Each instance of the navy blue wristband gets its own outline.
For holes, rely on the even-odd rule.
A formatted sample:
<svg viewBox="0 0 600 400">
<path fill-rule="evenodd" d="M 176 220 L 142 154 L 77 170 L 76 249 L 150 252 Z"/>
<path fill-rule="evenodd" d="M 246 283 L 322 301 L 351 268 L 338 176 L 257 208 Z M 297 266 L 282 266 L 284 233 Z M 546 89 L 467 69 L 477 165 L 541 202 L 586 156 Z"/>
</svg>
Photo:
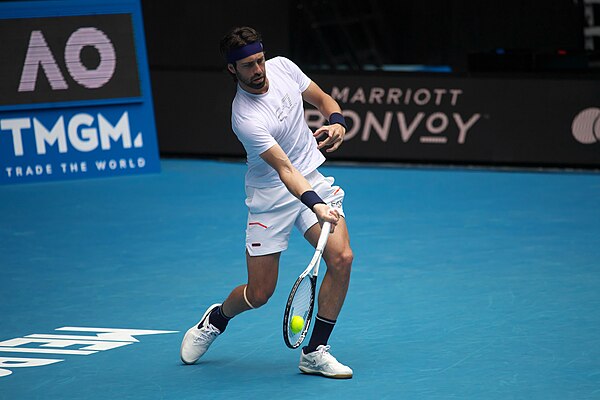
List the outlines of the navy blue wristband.
<svg viewBox="0 0 600 400">
<path fill-rule="evenodd" d="M 314 211 L 313 209 L 314 205 L 319 204 L 326 204 L 315 191 L 312 190 L 308 190 L 302 194 L 300 199 L 303 204 L 305 205 L 310 209 Z"/>
<path fill-rule="evenodd" d="M 345 119 L 341 113 L 335 112 L 330 115 L 329 120 L 330 125 L 336 124 L 340 124 L 341 125 L 347 130 L 347 126 L 345 120 Z"/>
</svg>

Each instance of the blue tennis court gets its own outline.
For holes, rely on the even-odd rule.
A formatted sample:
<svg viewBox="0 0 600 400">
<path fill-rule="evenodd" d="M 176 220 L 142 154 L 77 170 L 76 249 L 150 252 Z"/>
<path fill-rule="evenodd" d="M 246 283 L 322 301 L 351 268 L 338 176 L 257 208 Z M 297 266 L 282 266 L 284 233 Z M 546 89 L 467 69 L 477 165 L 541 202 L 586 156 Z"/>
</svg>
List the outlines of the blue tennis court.
<svg viewBox="0 0 600 400">
<path fill-rule="evenodd" d="M 283 257 L 277 292 L 264 308 L 237 316 L 198 365 L 184 366 L 179 359 L 179 346 L 184 332 L 199 319 L 207 305 L 222 301 L 233 286 L 245 282 L 244 233 L 246 221 L 243 163 L 199 160 L 163 159 L 161 174 L 117 178 L 0 187 L 0 373 L 0 399 L 171 399 L 228 398 L 429 399 L 600 399 L 600 174 L 576 172 L 525 172 L 446 168 L 362 167 L 329 165 L 322 169 L 346 190 L 345 210 L 356 257 L 349 294 L 331 341 L 333 354 L 354 369 L 354 379 L 341 381 L 303 375 L 297 370 L 299 352 L 285 348 L 280 325 L 289 288 L 311 257 L 312 249 L 296 231 Z"/>
</svg>

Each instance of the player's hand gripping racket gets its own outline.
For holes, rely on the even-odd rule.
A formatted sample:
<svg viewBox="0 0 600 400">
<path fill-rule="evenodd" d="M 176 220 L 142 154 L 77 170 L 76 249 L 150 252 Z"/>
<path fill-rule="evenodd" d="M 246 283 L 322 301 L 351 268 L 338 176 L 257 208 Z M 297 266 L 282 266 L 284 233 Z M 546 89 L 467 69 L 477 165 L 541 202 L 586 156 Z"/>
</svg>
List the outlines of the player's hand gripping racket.
<svg viewBox="0 0 600 400">
<path fill-rule="evenodd" d="M 319 265 L 328 239 L 332 223 L 324 222 L 314 255 L 308 266 L 299 276 L 291 290 L 286 306 L 283 321 L 283 334 L 286 345 L 290 348 L 294 349 L 300 346 L 305 338 L 311 323 L 314 306 Z"/>
</svg>

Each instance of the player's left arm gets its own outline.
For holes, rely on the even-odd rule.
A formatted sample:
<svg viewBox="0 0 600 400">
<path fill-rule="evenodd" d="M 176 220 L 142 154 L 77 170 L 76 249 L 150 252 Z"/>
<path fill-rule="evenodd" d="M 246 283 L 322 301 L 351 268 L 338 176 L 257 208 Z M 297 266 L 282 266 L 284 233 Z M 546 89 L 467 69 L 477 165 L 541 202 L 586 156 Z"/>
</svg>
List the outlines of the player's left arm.
<svg viewBox="0 0 600 400">
<path fill-rule="evenodd" d="M 340 123 L 333 123 L 331 115 L 338 114 L 332 118 L 344 119 L 341 115 L 341 109 L 339 105 L 331 96 L 327 94 L 315 83 L 311 81 L 307 89 L 302 94 L 304 100 L 316 107 L 325 118 L 330 121 L 330 125 L 325 125 L 314 132 L 314 136 L 318 138 L 322 135 L 327 134 L 327 138 L 319 142 L 318 149 L 327 148 L 327 152 L 335 151 L 343 142 L 346 131 L 346 127 Z"/>
</svg>

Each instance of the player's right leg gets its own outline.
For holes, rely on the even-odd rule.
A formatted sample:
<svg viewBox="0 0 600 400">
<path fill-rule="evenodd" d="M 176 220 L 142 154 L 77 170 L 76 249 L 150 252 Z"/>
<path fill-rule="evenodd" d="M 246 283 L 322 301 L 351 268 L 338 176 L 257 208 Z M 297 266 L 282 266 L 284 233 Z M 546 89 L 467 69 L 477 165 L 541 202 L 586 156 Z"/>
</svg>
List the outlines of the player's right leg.
<svg viewBox="0 0 600 400">
<path fill-rule="evenodd" d="M 182 341 L 180 349 L 180 359 L 186 364 L 193 364 L 207 351 L 209 347 L 222 331 L 209 322 L 209 315 L 220 308 L 221 304 L 214 304 L 206 310 L 199 323 L 191 327 L 186 333 Z"/>
<path fill-rule="evenodd" d="M 257 256 L 250 256 L 246 251 L 246 255 L 248 274 L 248 283 L 235 288 L 224 302 L 222 308 L 225 315 L 232 317 L 250 309 L 258 308 L 266 304 L 273 293 L 277 283 L 280 252 L 272 254 Z"/>
<path fill-rule="evenodd" d="M 248 222 L 246 230 L 246 256 L 248 272 L 248 282 L 235 288 L 223 303 L 211 306 L 205 313 L 199 323 L 188 330 L 183 340 L 181 348 L 181 358 L 185 364 L 193 364 L 203 355 L 214 341 L 225 329 L 230 319 L 242 312 L 264 305 L 274 292 L 277 281 L 280 253 L 287 248 L 290 233 L 300 209 L 304 207 L 284 186 L 280 186 L 270 188 L 246 188 L 247 195 L 246 204 L 248 208 Z"/>
<path fill-rule="evenodd" d="M 245 311 L 259 307 L 265 304 L 274 292 L 277 282 L 280 253 L 258 256 L 251 256 L 246 252 L 248 275 L 248 283 L 236 287 L 222 304 L 214 304 L 206 310 L 199 323 L 191 327 L 186 333 L 182 342 L 180 352 L 181 360 L 187 364 L 193 364 L 203 355 L 218 336 L 224 332 L 230 319 Z"/>
</svg>

